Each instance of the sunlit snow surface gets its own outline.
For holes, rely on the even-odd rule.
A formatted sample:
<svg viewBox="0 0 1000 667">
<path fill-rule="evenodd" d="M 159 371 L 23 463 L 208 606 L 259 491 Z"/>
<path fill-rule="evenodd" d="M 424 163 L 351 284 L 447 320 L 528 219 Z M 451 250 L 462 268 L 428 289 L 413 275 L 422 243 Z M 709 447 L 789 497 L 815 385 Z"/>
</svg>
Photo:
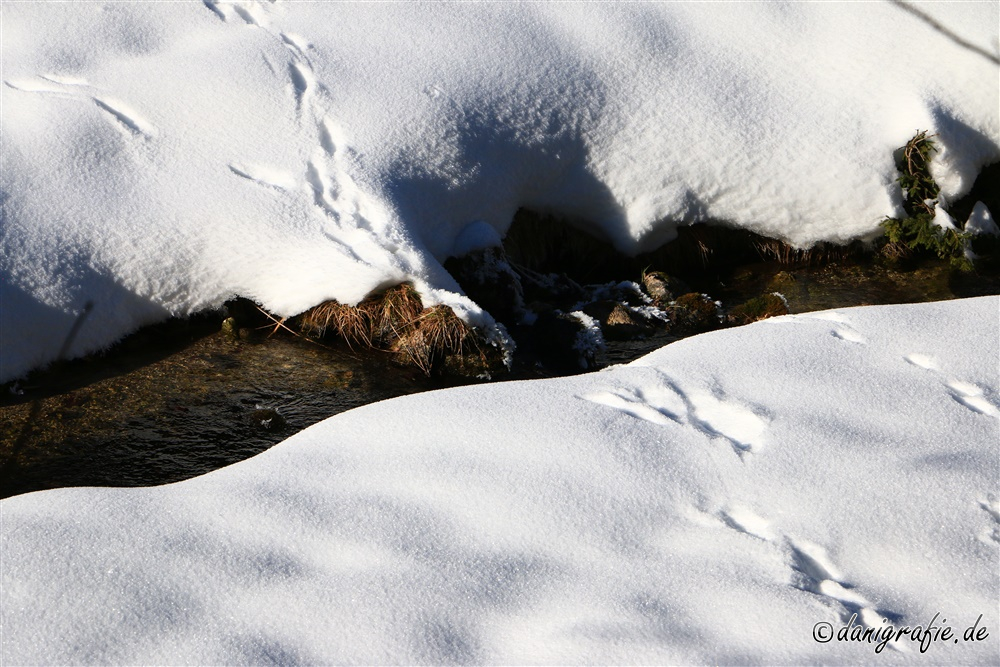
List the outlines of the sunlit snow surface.
<svg viewBox="0 0 1000 667">
<path fill-rule="evenodd" d="M 249 460 L 183 483 L 148 489 L 60 489 L 0 500 L 2 664 L 538 663 L 995 664 L 998 655 L 1000 514 L 998 443 L 1000 298 L 990 297 L 935 304 L 871 307 L 781 318 L 683 340 L 624 367 L 573 378 L 468 387 L 395 399 L 334 416 Z M 838 630 L 856 613 L 862 627 L 926 626 L 935 616 L 959 636 L 978 619 L 990 636 L 981 642 L 937 641 L 922 655 L 917 644 L 905 640 L 875 656 L 875 644 L 813 641 L 817 622 Z"/>
<path fill-rule="evenodd" d="M 279 315 L 293 315 L 330 297 L 352 304 L 375 288 L 411 279 L 429 304 L 444 301 L 473 323 L 491 323 L 440 265 L 449 255 L 496 243 L 519 206 L 554 211 L 585 224 L 627 252 L 653 247 L 673 237 L 677 224 L 721 219 L 799 244 L 871 236 L 882 216 L 900 211 L 892 152 L 920 129 L 937 134 L 936 174 L 948 199 L 968 189 L 980 166 L 1000 158 L 996 2 L 921 4 L 933 22 L 891 3 L 310 3 L 205 1 L 181 3 L 5 2 L 2 7 L 2 167 L 0 171 L 0 382 L 54 359 L 76 315 L 89 299 L 96 307 L 70 354 L 96 350 L 145 323 L 218 305 L 235 294 L 255 299 Z"/>
</svg>

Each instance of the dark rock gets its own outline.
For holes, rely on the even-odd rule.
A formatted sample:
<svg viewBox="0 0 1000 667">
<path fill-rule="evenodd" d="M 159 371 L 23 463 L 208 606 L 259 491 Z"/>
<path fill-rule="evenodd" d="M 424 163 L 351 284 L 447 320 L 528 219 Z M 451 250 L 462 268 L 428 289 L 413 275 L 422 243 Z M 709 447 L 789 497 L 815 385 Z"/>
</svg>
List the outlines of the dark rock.
<svg viewBox="0 0 1000 667">
<path fill-rule="evenodd" d="M 445 267 L 461 286 L 466 295 L 500 321 L 511 323 L 517 321 L 524 312 L 524 292 L 519 274 L 513 269 L 507 259 L 503 248 L 486 248 L 458 258 L 451 258 L 445 262 Z"/>
<path fill-rule="evenodd" d="M 279 431 L 284 429 L 287 425 L 285 418 L 275 409 L 269 408 L 257 408 L 251 413 L 250 420 L 253 425 L 269 431 Z"/>
<path fill-rule="evenodd" d="M 596 353 L 600 343 L 593 344 L 587 338 L 593 334 L 578 318 L 558 311 L 549 311 L 539 315 L 532 329 L 533 348 L 545 367 L 563 373 L 573 373 L 593 367 Z"/>
<path fill-rule="evenodd" d="M 587 298 L 587 291 L 567 275 L 554 273 L 542 274 L 521 268 L 520 274 L 526 300 L 546 302 L 557 308 L 568 309 Z"/>
</svg>

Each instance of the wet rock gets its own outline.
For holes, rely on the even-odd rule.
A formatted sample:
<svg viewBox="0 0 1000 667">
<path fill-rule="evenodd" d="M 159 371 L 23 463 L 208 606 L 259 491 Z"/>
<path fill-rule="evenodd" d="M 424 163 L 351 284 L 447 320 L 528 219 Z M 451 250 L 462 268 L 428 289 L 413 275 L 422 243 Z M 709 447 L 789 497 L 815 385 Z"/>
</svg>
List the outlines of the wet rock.
<svg viewBox="0 0 1000 667">
<path fill-rule="evenodd" d="M 777 289 L 778 288 L 793 285 L 797 282 L 795 275 L 787 271 L 778 271 L 771 279 L 769 284 Z"/>
<path fill-rule="evenodd" d="M 524 292 L 519 274 L 514 270 L 508 261 L 503 248 L 485 248 L 459 258 L 451 258 L 445 262 L 445 267 L 461 286 L 465 294 L 500 321 L 509 322 L 516 321 L 524 311 Z"/>
<path fill-rule="evenodd" d="M 519 271 L 526 300 L 534 302 L 544 302 L 552 305 L 556 308 L 569 309 L 572 305 L 587 299 L 587 290 L 565 274 L 559 274 L 553 273 L 543 274 L 521 268 Z"/>
<path fill-rule="evenodd" d="M 532 328 L 533 346 L 546 367 L 558 372 L 571 373 L 592 368 L 597 353 L 603 345 L 603 340 L 598 323 L 594 319 L 582 312 L 569 314 L 558 311 L 550 311 L 540 314 Z"/>
<path fill-rule="evenodd" d="M 241 331 L 235 318 L 231 316 L 224 319 L 221 326 L 221 331 L 226 338 L 235 341 L 241 339 Z"/>
<path fill-rule="evenodd" d="M 284 429 L 287 425 L 285 418 L 275 409 L 269 408 L 257 408 L 251 413 L 250 418 L 251 424 L 267 431 L 279 431 Z"/>
</svg>

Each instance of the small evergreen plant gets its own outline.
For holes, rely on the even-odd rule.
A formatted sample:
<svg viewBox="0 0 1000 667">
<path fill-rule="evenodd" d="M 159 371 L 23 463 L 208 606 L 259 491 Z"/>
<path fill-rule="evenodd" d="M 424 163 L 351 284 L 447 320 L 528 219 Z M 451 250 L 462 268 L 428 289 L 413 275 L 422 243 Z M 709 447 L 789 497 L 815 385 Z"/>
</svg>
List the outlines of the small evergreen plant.
<svg viewBox="0 0 1000 667">
<path fill-rule="evenodd" d="M 965 248 L 969 235 L 952 229 L 944 229 L 934 222 L 940 188 L 931 176 L 929 166 L 936 148 L 931 136 L 922 130 L 901 149 L 901 156 L 897 164 L 900 175 L 897 181 L 904 191 L 904 209 L 908 216 L 904 218 L 886 218 L 881 224 L 886 236 L 881 249 L 883 255 L 890 258 L 896 258 L 918 253 L 930 253 L 942 259 L 949 259 L 956 268 L 971 269 L 971 264 L 965 256 Z"/>
</svg>

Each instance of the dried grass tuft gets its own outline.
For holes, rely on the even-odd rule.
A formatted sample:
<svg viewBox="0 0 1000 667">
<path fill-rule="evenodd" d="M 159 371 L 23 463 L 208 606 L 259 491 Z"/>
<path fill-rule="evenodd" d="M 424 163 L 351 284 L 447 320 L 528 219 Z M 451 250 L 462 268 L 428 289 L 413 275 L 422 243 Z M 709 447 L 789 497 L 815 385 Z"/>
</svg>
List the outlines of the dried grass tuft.
<svg viewBox="0 0 1000 667">
<path fill-rule="evenodd" d="M 298 327 L 304 333 L 312 337 L 339 336 L 350 345 L 357 344 L 370 348 L 395 352 L 404 362 L 413 364 L 429 375 L 446 359 L 454 357 L 471 369 L 477 362 L 484 368 L 490 365 L 482 339 L 476 331 L 457 316 L 449 306 L 439 305 L 425 310 L 418 294 L 411 284 L 404 283 L 368 297 L 355 307 L 328 300 L 298 317 Z"/>
<path fill-rule="evenodd" d="M 358 305 L 358 310 L 365 313 L 370 324 L 370 339 L 383 345 L 388 344 L 405 334 L 424 309 L 418 294 L 411 284 L 404 283 L 367 298 Z"/>
<path fill-rule="evenodd" d="M 406 332 L 423 309 L 419 296 L 413 286 L 405 283 L 368 297 L 355 307 L 328 300 L 298 317 L 298 326 L 307 335 L 319 338 L 329 335 L 339 336 L 351 345 L 358 344 L 366 347 L 385 348 Z"/>
<path fill-rule="evenodd" d="M 298 324 L 300 329 L 307 335 L 318 338 L 331 334 L 342 337 L 349 345 L 356 344 L 371 347 L 373 343 L 371 320 L 369 314 L 360 308 L 346 305 L 331 300 L 316 306 L 300 316 Z"/>
<path fill-rule="evenodd" d="M 797 248 L 779 240 L 762 237 L 755 237 L 754 246 L 762 259 L 776 261 L 783 265 L 814 266 L 820 266 L 843 261 L 859 256 L 866 251 L 863 243 L 855 242 L 845 245 L 837 245 L 824 242 L 805 249 Z"/>
<path fill-rule="evenodd" d="M 475 356 L 485 361 L 485 354 L 474 329 L 456 316 L 450 307 L 443 305 L 438 305 L 424 311 L 412 321 L 412 327 L 404 334 L 396 339 L 393 349 L 403 355 L 412 363 L 429 375 L 438 364 L 449 356 L 464 357 Z"/>
</svg>

